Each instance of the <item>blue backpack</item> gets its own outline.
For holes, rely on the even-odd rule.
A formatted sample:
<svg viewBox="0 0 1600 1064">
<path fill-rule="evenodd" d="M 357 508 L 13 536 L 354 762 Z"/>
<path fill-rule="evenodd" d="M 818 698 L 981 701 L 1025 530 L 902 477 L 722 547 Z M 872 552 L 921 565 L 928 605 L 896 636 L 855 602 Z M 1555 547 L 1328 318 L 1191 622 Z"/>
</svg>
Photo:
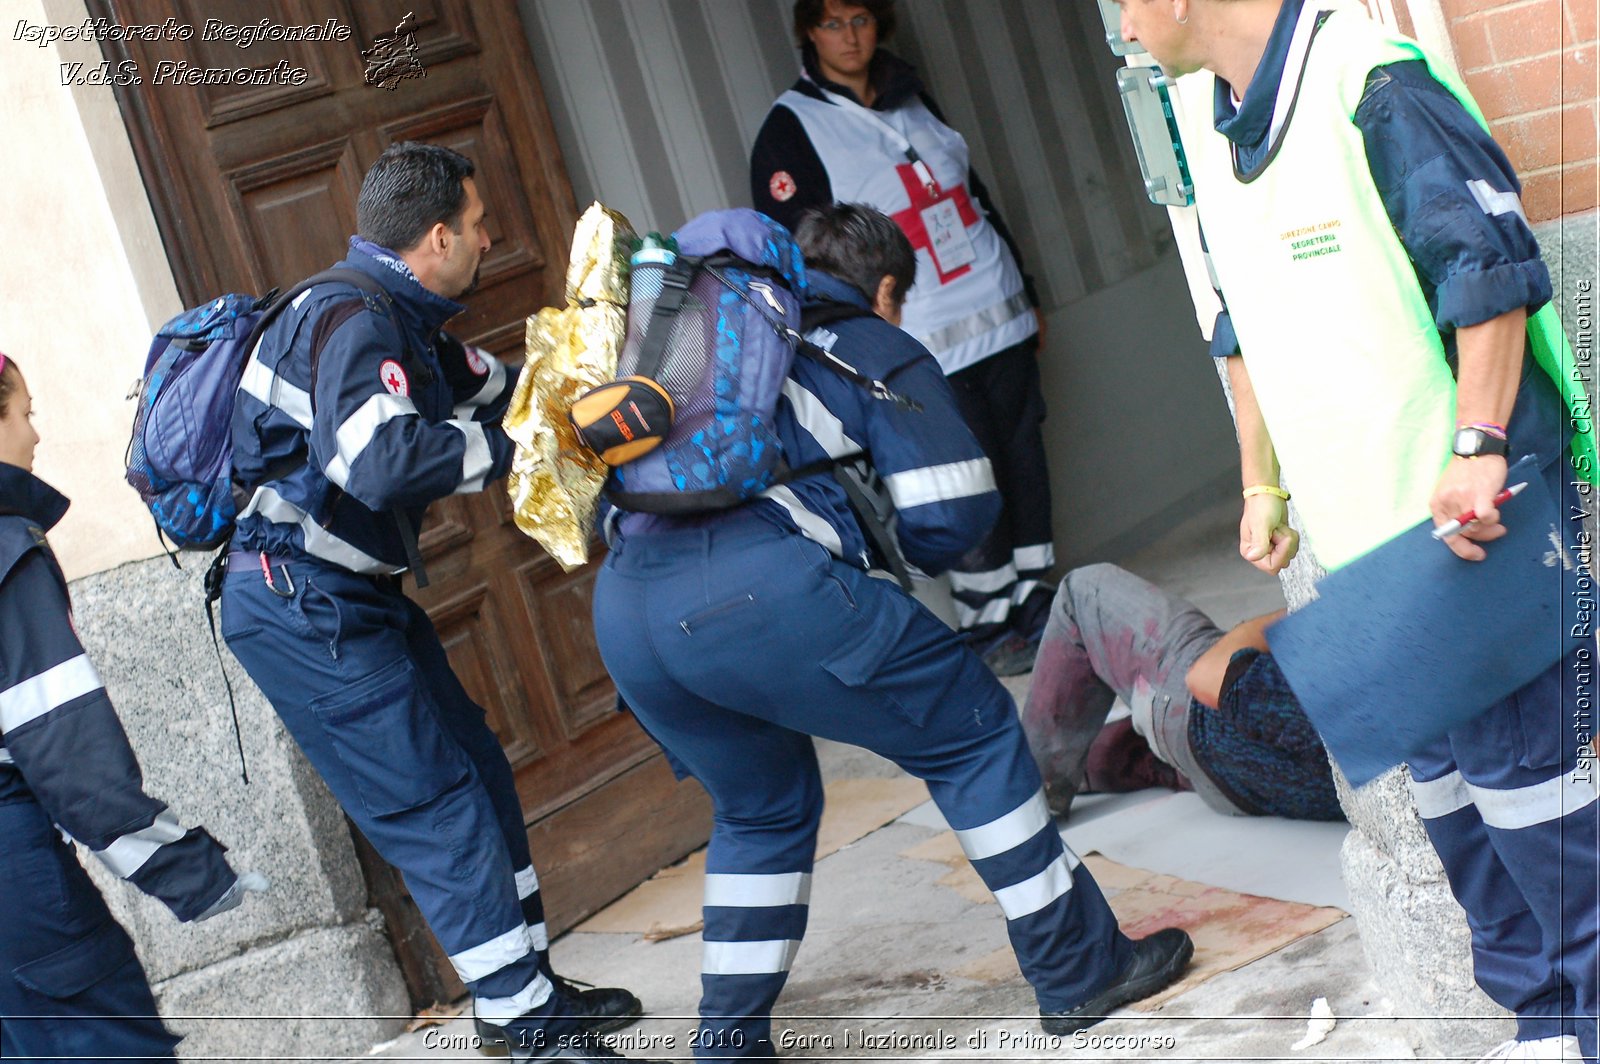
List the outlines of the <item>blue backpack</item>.
<svg viewBox="0 0 1600 1064">
<path fill-rule="evenodd" d="M 778 401 L 797 351 L 858 382 L 877 397 L 915 406 L 802 338 L 801 302 L 806 290 L 804 258 L 790 234 L 781 224 L 749 208 L 703 213 L 680 228 L 666 246 L 646 246 L 633 256 L 627 335 L 618 362 L 617 379 L 578 398 L 570 413 L 581 440 L 612 466 L 604 495 L 621 509 L 667 514 L 695 513 L 735 507 L 775 485 L 833 468 L 835 460 L 796 469 L 788 466 L 774 425 Z"/>
<path fill-rule="evenodd" d="M 251 352 L 269 324 L 301 293 L 318 283 L 337 282 L 357 287 L 374 298 L 389 298 L 377 282 L 356 270 L 332 269 L 305 280 L 281 295 L 271 292 L 262 297 L 231 293 L 178 315 L 158 330 L 150 347 L 138 393 L 138 407 L 126 457 L 126 479 L 149 508 L 160 533 L 181 549 L 210 550 L 229 540 L 238 508 L 231 473 L 231 424 L 237 392 Z"/>
</svg>

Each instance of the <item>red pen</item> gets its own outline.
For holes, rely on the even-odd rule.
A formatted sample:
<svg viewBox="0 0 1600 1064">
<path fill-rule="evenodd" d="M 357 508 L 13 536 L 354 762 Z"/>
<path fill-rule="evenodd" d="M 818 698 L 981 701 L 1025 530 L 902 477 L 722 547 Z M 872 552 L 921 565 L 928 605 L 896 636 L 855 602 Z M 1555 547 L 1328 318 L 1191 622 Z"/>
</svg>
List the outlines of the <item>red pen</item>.
<svg viewBox="0 0 1600 1064">
<path fill-rule="evenodd" d="M 1431 534 L 1437 540 L 1442 540 L 1452 535 L 1458 534 L 1465 525 L 1475 522 L 1477 518 L 1475 511 L 1469 510 L 1458 518 L 1435 528 Z M 1522 482 L 1504 489 L 1495 496 L 1493 502 L 1497 509 L 1527 487 L 1527 482 Z"/>
</svg>

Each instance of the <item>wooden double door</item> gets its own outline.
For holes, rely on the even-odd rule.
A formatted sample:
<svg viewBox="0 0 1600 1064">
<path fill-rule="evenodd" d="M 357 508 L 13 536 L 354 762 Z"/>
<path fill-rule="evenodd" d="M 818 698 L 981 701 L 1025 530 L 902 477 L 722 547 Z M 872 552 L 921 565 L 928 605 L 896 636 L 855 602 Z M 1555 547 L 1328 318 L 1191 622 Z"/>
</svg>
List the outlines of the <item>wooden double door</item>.
<svg viewBox="0 0 1600 1064">
<path fill-rule="evenodd" d="M 482 262 L 480 286 L 450 330 L 514 366 L 521 365 L 524 317 L 560 301 L 576 207 L 513 0 L 427 3 L 423 0 L 283 0 L 245 5 L 197 0 L 91 0 L 91 12 L 125 25 L 162 23 L 194 29 L 189 39 L 106 44 L 109 69 L 141 79 L 118 87 L 118 97 L 185 306 L 227 291 L 260 292 L 289 285 L 339 260 L 355 227 L 357 194 L 366 168 L 389 143 L 415 139 L 449 146 L 473 159 L 494 245 Z M 565 929 L 706 840 L 710 804 L 697 784 L 677 784 L 656 747 L 629 716 L 614 712 L 615 694 L 594 644 L 590 608 L 595 566 L 567 575 L 515 527 L 500 484 L 486 492 L 435 503 L 420 538 L 432 586 L 413 595 L 432 616 L 463 685 L 482 706 L 511 760 L 553 933 Z M 384 910 L 414 997 L 420 1003 L 453 998 L 463 990 L 394 874 L 357 838 L 374 901 Z M 365 50 L 409 15 L 416 48 L 395 58 L 389 72 L 413 74 L 386 87 L 367 84 Z M 226 28 L 330 26 L 350 29 L 347 40 L 244 40 Z M 205 70 L 271 70 L 265 84 L 206 84 Z"/>
</svg>

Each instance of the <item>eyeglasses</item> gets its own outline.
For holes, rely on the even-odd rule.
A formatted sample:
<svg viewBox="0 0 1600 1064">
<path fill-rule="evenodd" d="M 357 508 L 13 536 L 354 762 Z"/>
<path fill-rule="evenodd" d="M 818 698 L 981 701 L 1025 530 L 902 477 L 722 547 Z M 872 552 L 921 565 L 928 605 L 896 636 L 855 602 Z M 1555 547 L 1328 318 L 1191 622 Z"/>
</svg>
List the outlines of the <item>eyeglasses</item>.
<svg viewBox="0 0 1600 1064">
<path fill-rule="evenodd" d="M 868 13 L 852 16 L 849 20 L 829 19 L 819 22 L 817 28 L 829 33 L 835 34 L 842 33 L 847 27 L 859 31 L 863 30 L 875 24 L 876 18 Z"/>
</svg>

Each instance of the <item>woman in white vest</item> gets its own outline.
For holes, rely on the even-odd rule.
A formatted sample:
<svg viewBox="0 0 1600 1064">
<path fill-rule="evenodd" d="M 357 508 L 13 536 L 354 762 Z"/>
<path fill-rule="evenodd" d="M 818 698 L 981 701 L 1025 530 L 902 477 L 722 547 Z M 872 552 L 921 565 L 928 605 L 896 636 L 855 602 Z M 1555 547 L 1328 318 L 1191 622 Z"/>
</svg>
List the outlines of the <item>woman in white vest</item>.
<svg viewBox="0 0 1600 1064">
<path fill-rule="evenodd" d="M 1280 458 L 1317 559 L 1332 572 L 1415 524 L 1477 514 L 1438 548 L 1459 555 L 1460 580 L 1527 511 L 1497 507 L 1511 456 L 1542 455 L 1545 486 L 1568 507 L 1591 492 L 1595 471 L 1593 423 L 1555 310 L 1550 279 L 1520 203 L 1518 180 L 1470 95 L 1449 66 L 1345 4 L 1328 11 L 1312 0 L 1121 0 L 1123 36 L 1141 42 L 1171 77 L 1208 69 L 1217 76 L 1214 106 L 1183 131 L 1200 217 L 1227 310 L 1219 318 L 1212 353 L 1225 357 L 1236 403 L 1244 492 L 1240 552 L 1260 569 L 1277 572 L 1298 549 L 1279 482 Z M 1517 1018 L 1517 1035 L 1483 1060 L 1594 1060 L 1600 957 L 1597 953 L 1597 799 L 1590 725 L 1576 729 L 1568 711 L 1584 709 L 1592 649 L 1579 646 L 1522 687 L 1407 759 L 1417 808 L 1471 929 L 1476 981 Z M 1461 638 L 1495 630 L 1495 601 L 1459 621 Z M 1373 604 L 1373 615 L 1416 608 L 1398 598 Z M 1562 645 L 1559 612 L 1549 631 L 1551 647 Z M 1550 595 L 1561 596 L 1560 571 L 1551 567 Z"/>
<path fill-rule="evenodd" d="M 1005 508 L 991 535 L 949 574 L 960 626 L 972 645 L 1001 676 L 1030 668 L 1054 589 L 1046 574 L 1054 563 L 1048 478 L 1040 426 L 1045 412 L 1036 359 L 1044 323 L 1029 279 L 1021 271 L 1017 247 L 971 168 L 965 139 L 947 125 L 910 64 L 877 46 L 892 35 L 895 24 L 894 0 L 796 0 L 793 21 L 802 52 L 803 75 L 774 103 L 752 150 L 751 179 L 754 206 L 793 229 L 807 208 L 835 202 L 867 203 L 895 219 L 915 247 L 918 271 L 904 308 L 902 327 L 932 351 L 954 388 L 963 416 L 992 462 Z"/>
</svg>

